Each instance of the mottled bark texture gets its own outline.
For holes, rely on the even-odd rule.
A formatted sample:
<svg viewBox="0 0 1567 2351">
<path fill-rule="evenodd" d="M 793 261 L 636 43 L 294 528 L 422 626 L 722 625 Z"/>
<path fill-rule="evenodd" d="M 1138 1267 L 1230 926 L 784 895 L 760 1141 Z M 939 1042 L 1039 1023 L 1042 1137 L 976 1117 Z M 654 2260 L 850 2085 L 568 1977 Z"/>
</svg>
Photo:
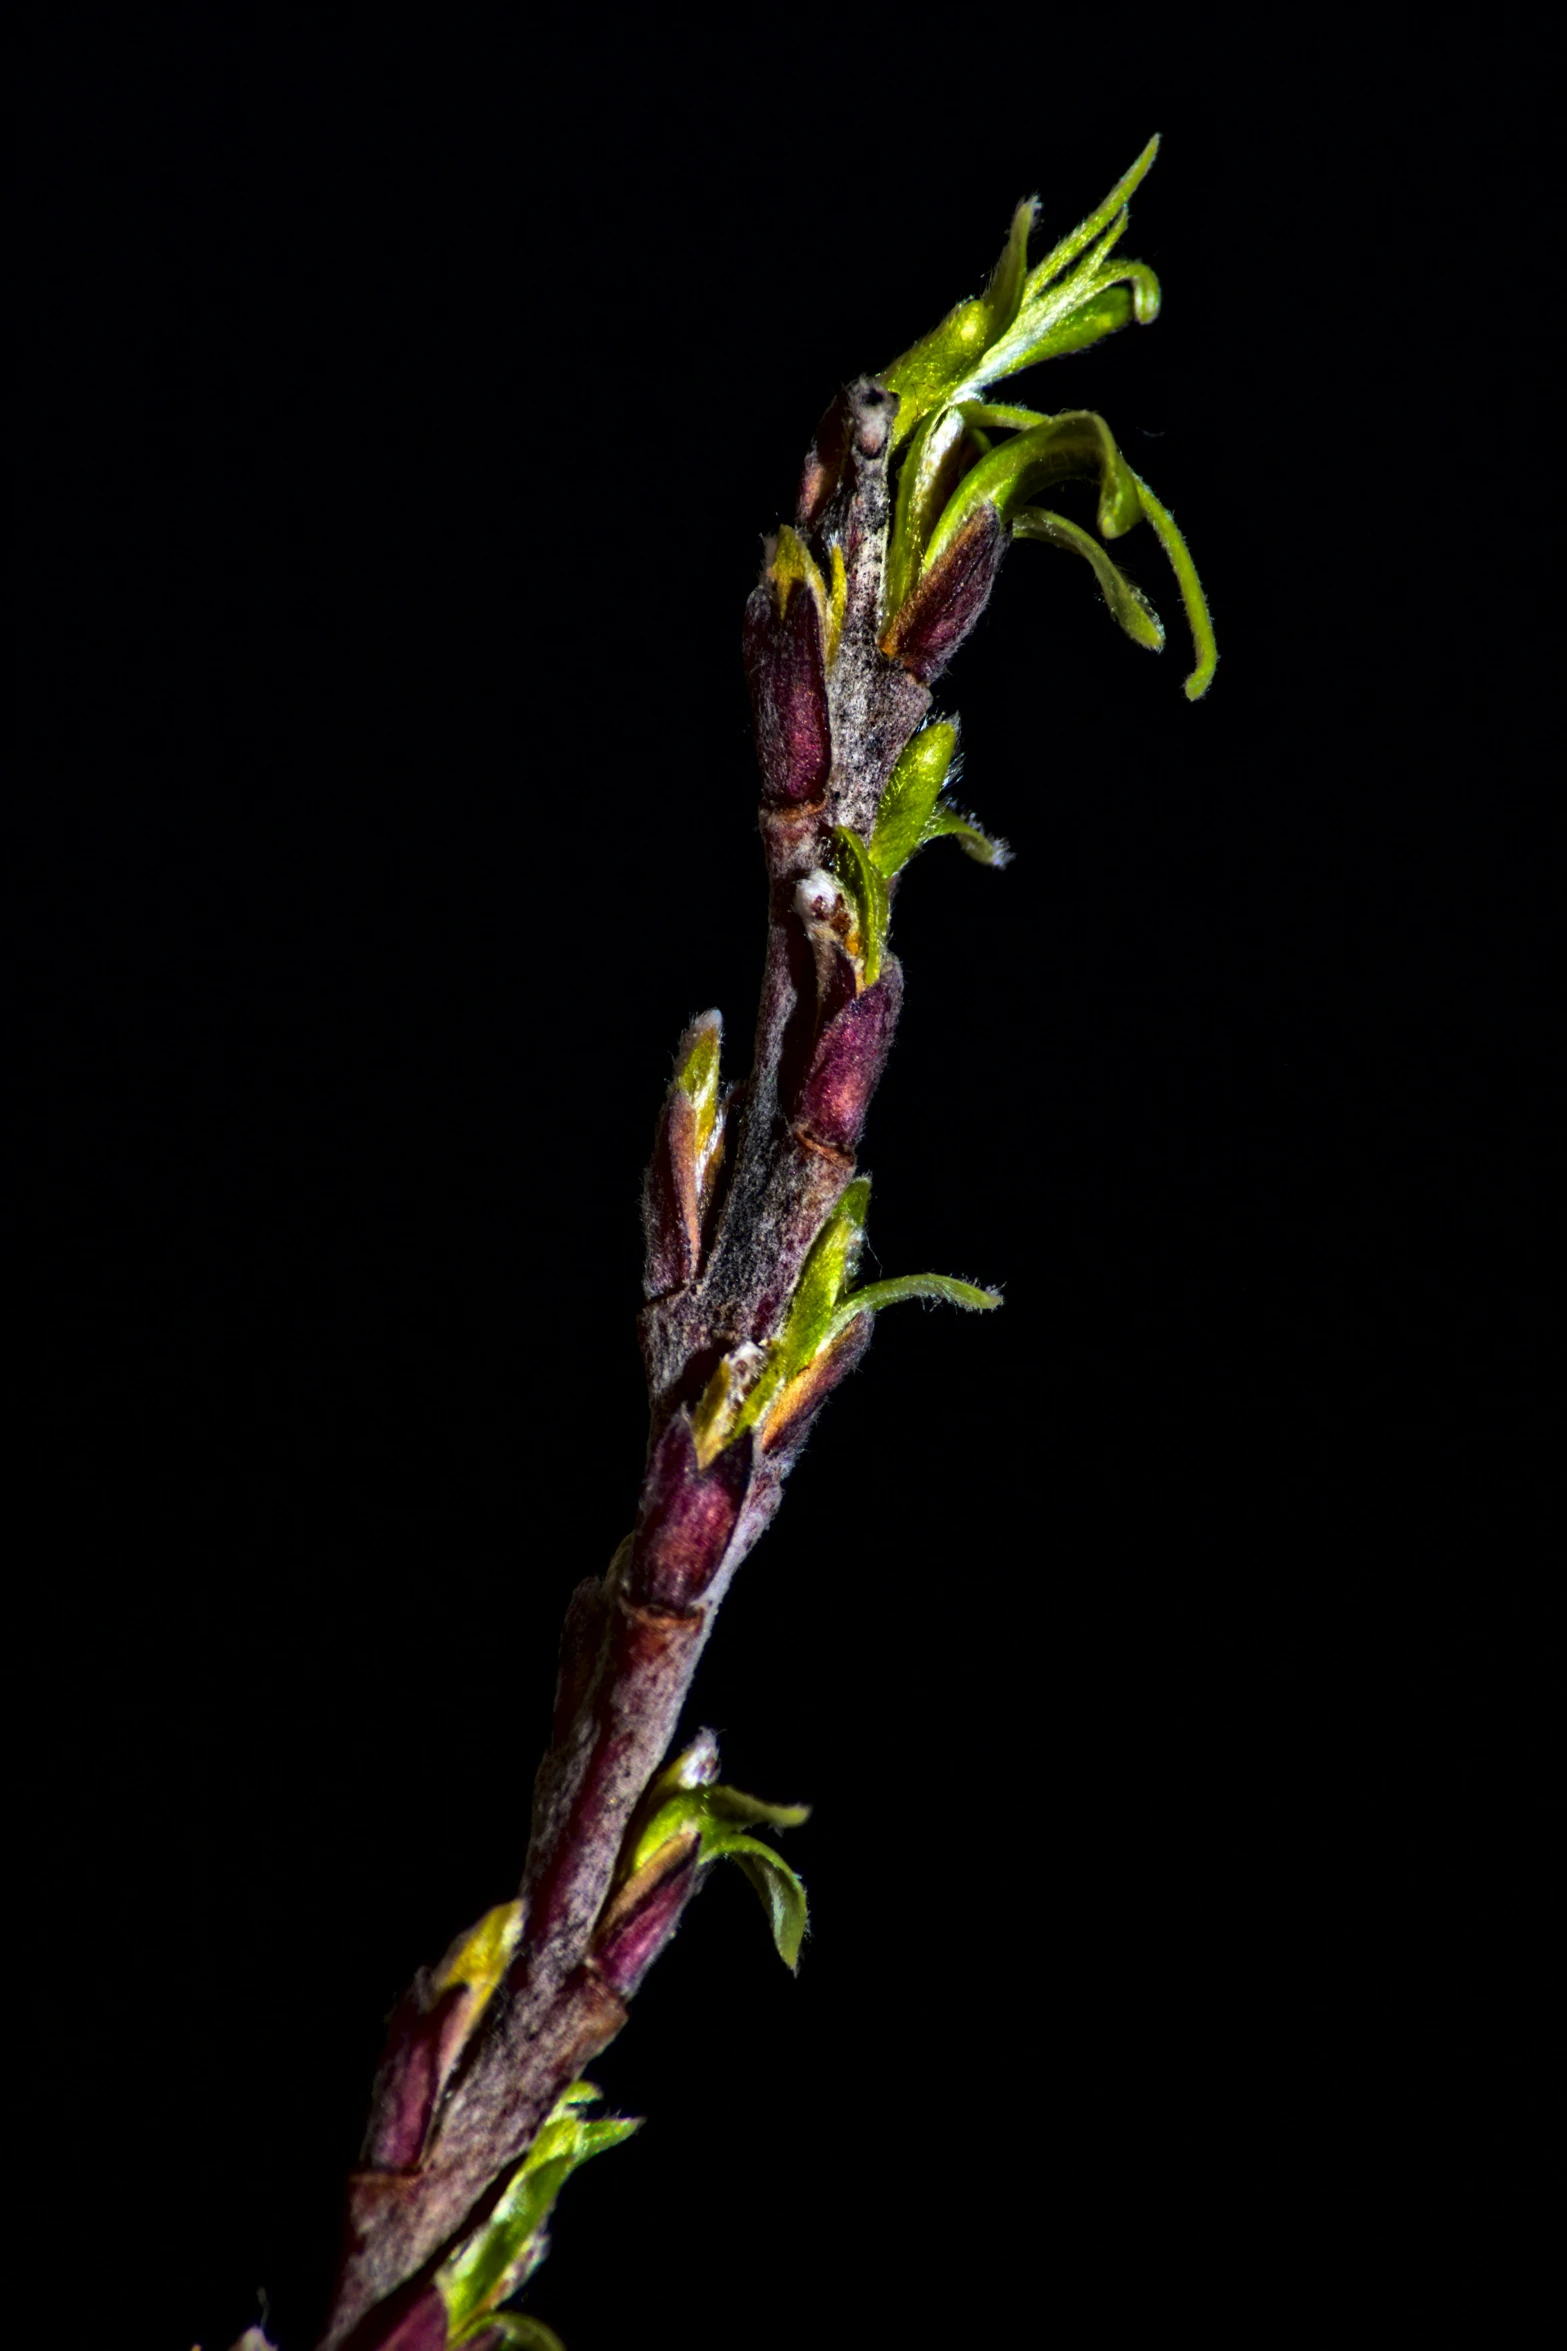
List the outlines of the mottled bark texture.
<svg viewBox="0 0 1567 2351">
<path fill-rule="evenodd" d="M 646 1190 L 647 1298 L 641 1324 L 651 1403 L 651 1436 L 637 1523 L 603 1577 L 579 1584 L 566 1615 L 552 1740 L 538 1772 L 521 1900 L 505 1917 L 500 1959 L 485 1986 L 426 1973 L 398 2009 L 348 2204 L 347 2245 L 322 2351 L 412 2351 L 445 2343 L 434 2271 L 480 2220 L 564 2089 L 622 2028 L 628 1999 L 675 1928 L 700 1876 L 695 1841 L 674 1840 L 634 1875 L 623 1865 L 629 1823 L 668 1748 L 716 1609 L 736 1568 L 765 1526 L 817 1408 L 866 1347 L 870 1318 L 854 1320 L 791 1387 L 780 1410 L 715 1451 L 699 1442 L 697 1406 L 719 1366 L 760 1362 L 778 1332 L 808 1254 L 855 1172 L 855 1150 L 898 1020 L 902 973 L 889 955 L 869 983 L 850 953 L 808 932 L 797 902 L 803 884 L 831 864 L 835 826 L 867 835 L 895 759 L 928 712 L 930 678 L 979 613 L 999 559 L 999 544 L 964 541 L 912 613 L 882 610 L 893 395 L 863 379 L 832 403 L 807 460 L 794 530 L 773 541 L 745 618 L 744 649 L 762 777 L 761 831 L 769 888 L 769 929 L 752 1073 L 727 1101 L 717 1098 L 715 1021 L 710 1096 L 678 1074 L 659 1122 Z M 702 1042 L 700 1022 L 681 1049 L 689 1065 Z"/>
</svg>

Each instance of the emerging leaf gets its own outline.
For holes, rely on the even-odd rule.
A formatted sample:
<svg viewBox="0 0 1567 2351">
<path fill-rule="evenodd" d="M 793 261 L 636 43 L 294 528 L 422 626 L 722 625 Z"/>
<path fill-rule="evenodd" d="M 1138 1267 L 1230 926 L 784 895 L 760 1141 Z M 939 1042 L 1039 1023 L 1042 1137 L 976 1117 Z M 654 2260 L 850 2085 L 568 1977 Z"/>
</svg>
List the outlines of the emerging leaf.
<svg viewBox="0 0 1567 2351">
<path fill-rule="evenodd" d="M 914 736 L 900 755 L 878 805 L 869 847 L 870 858 L 882 874 L 890 879 L 900 870 L 928 836 L 926 829 L 953 762 L 959 730 L 949 722 L 936 722 Z"/>
<path fill-rule="evenodd" d="M 435 1996 L 460 1986 L 471 1995 L 465 2017 L 466 2033 L 470 2033 L 508 1968 L 520 1941 L 523 1919 L 523 1902 L 515 1899 L 492 1909 L 470 1930 L 454 1942 L 435 1975 L 431 1991 Z"/>
<path fill-rule="evenodd" d="M 1012 852 L 1005 840 L 988 835 L 971 818 L 967 818 L 943 801 L 933 810 L 922 839 L 927 842 L 943 837 L 953 837 L 966 854 L 978 862 L 999 869 L 1012 861 Z"/>
<path fill-rule="evenodd" d="M 699 1017 L 682 1041 L 684 1052 L 673 1079 L 692 1103 L 694 1115 L 694 1138 L 699 1154 L 709 1147 L 718 1121 L 720 1056 L 722 1028 L 721 1014 L 714 1010 Z"/>
<path fill-rule="evenodd" d="M 1156 134 L 1099 206 L 1053 248 L 1029 274 L 1024 291 L 1024 300 L 1037 298 L 1122 211 L 1157 157 L 1161 138 Z"/>
<path fill-rule="evenodd" d="M 990 1311 L 1002 1303 L 1001 1293 L 951 1277 L 926 1274 L 880 1281 L 854 1293 L 841 1302 L 830 1325 L 828 1336 L 833 1337 L 859 1315 L 878 1312 L 885 1306 L 915 1298 L 927 1298 L 959 1307 L 966 1311 Z"/>
<path fill-rule="evenodd" d="M 722 1784 L 716 1784 L 707 1789 L 706 1802 L 709 1814 L 714 1821 L 751 1825 L 761 1825 L 781 1830 L 803 1825 L 810 1818 L 810 1806 L 772 1804 Z"/>
<path fill-rule="evenodd" d="M 793 1971 L 808 1917 L 803 1883 L 771 1848 L 746 1832 L 759 1824 L 781 1830 L 801 1825 L 810 1817 L 810 1807 L 769 1804 L 731 1787 L 711 1783 L 717 1768 L 717 1746 L 710 1731 L 705 1733 L 655 1779 L 640 1810 L 642 1824 L 628 1840 L 618 1874 L 625 1883 L 647 1868 L 664 1847 L 697 1832 L 700 1864 L 722 1858 L 737 1858 L 764 1903 L 778 1951 Z"/>
<path fill-rule="evenodd" d="M 986 353 L 1013 323 L 1024 292 L 1027 244 L 1037 214 L 1037 199 L 1029 199 L 1017 206 L 1005 246 L 984 295 L 958 304 L 944 320 L 883 373 L 879 380 L 901 400 L 891 443 L 896 450 L 926 413 L 951 398 L 957 386 L 970 379 Z"/>
<path fill-rule="evenodd" d="M 1187 699 L 1194 701 L 1204 696 L 1215 674 L 1218 656 L 1212 622 L 1196 568 L 1173 517 L 1140 478 L 1136 477 L 1141 506 L 1171 563 L 1179 584 L 1197 658 L 1195 667 L 1183 684 Z"/>
<path fill-rule="evenodd" d="M 872 860 L 863 841 L 854 829 L 840 826 L 832 828 L 838 877 L 854 901 L 857 917 L 857 939 L 850 942 L 863 987 L 873 986 L 880 975 L 890 912 L 885 876 Z"/>
<path fill-rule="evenodd" d="M 982 393 L 988 384 L 1067 351 L 1082 348 L 1130 322 L 1151 323 L 1159 308 L 1158 282 L 1144 263 L 1115 261 L 1112 252 L 1126 228 L 1128 201 L 1157 156 L 1157 135 L 1102 203 L 1019 282 L 1018 263 L 1037 211 L 1037 199 L 1018 207 L 1003 255 L 985 295 L 960 304 L 932 331 L 891 364 L 879 379 L 901 399 L 892 442 L 896 450 L 932 412 Z"/>
<path fill-rule="evenodd" d="M 1156 612 L 1141 591 L 1123 575 L 1092 536 L 1063 517 L 1046 509 L 1025 508 L 1013 518 L 1014 538 L 1042 540 L 1080 554 L 1092 565 L 1112 615 L 1134 641 L 1154 651 L 1162 650 L 1166 635 Z"/>
<path fill-rule="evenodd" d="M 1101 486 L 1097 520 L 1102 537 L 1120 537 L 1143 517 L 1137 478 L 1124 461 L 1103 418 L 1090 411 L 1070 411 L 1020 433 L 993 450 L 963 478 L 932 534 L 925 565 L 930 571 L 980 507 L 991 506 L 1004 521 L 1044 482 L 1096 476 Z"/>
<path fill-rule="evenodd" d="M 641 2120 L 612 2117 L 588 2121 L 581 2110 L 601 2095 L 592 2084 L 580 2081 L 571 2086 L 556 2105 L 486 2219 L 437 2272 L 436 2282 L 446 2309 L 448 2345 L 454 2348 L 479 2336 L 495 2323 L 498 2306 L 519 2288 L 544 2254 L 544 2226 L 564 2183 L 581 2164 L 636 2133 Z M 534 2322 L 518 2321 L 535 2327 L 533 2341 L 546 2343 L 552 2338 Z M 527 2343 L 529 2336 L 512 2334 L 511 2340 Z"/>
<path fill-rule="evenodd" d="M 797 1972 L 801 1946 L 808 1923 L 808 1900 L 801 1879 L 769 1846 L 752 1837 L 715 1827 L 704 1835 L 703 1856 L 736 1858 L 762 1902 L 777 1951 L 792 1972 Z"/>
</svg>

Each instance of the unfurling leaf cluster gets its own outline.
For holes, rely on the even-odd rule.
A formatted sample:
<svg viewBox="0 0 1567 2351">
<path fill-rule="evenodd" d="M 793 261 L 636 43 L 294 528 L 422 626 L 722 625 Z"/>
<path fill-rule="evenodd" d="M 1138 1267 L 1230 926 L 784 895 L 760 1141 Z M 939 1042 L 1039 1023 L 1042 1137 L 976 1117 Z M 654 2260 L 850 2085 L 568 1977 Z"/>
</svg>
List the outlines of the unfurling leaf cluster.
<svg viewBox="0 0 1567 2351">
<path fill-rule="evenodd" d="M 664 1850 L 696 1837 L 697 1866 L 725 1857 L 736 1861 L 763 1903 L 776 1949 L 792 1972 L 796 1970 L 809 1915 L 804 1883 L 771 1847 L 749 1832 L 760 1825 L 779 1831 L 804 1824 L 811 1808 L 771 1804 L 715 1782 L 717 1744 L 705 1732 L 652 1783 L 642 1809 L 641 1823 L 629 1841 L 623 1867 L 628 1878 L 648 1868 Z"/>
<path fill-rule="evenodd" d="M 810 1251 L 777 1337 L 765 1348 L 750 1348 L 723 1358 L 691 1417 L 699 1460 L 706 1462 L 748 1430 L 755 1430 L 763 1447 L 773 1447 L 801 1420 L 830 1381 L 835 1357 L 857 1333 L 857 1325 L 887 1306 L 917 1297 L 983 1312 L 1000 1305 L 1000 1293 L 948 1276 L 921 1273 L 852 1288 L 862 1249 L 871 1187 L 869 1177 L 858 1178 L 846 1188 Z"/>
<path fill-rule="evenodd" d="M 1049 483 L 1097 478 L 1099 538 L 1116 540 L 1146 518 L 1175 571 L 1197 657 L 1184 691 L 1194 701 L 1207 691 L 1218 659 L 1211 623 L 1194 564 L 1171 515 L 1120 454 L 1103 418 L 1082 409 L 1053 414 L 988 401 L 988 386 L 1046 360 L 1086 348 L 1130 323 L 1151 324 L 1162 299 L 1152 270 L 1114 251 L 1129 222 L 1128 200 L 1156 157 L 1155 137 L 1101 205 L 1030 271 L 1025 260 L 1038 202 L 1021 204 L 986 294 L 958 305 L 945 321 L 884 371 L 881 380 L 900 397 L 892 441 L 903 453 L 887 561 L 885 650 L 927 676 L 948 658 L 947 612 L 982 600 L 1009 538 L 1040 540 L 1078 554 L 1090 563 L 1111 614 L 1136 643 L 1162 650 L 1165 630 L 1148 599 L 1079 524 L 1029 502 Z"/>
</svg>

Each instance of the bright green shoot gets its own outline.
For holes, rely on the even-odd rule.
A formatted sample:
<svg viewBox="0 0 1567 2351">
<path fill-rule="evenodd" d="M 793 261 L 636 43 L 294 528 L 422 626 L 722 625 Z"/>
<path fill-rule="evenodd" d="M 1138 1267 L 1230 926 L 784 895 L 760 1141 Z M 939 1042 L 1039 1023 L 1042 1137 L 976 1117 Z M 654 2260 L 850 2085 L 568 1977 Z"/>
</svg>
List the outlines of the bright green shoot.
<svg viewBox="0 0 1567 2351">
<path fill-rule="evenodd" d="M 1195 565 L 1170 512 L 1123 459 L 1103 418 L 1082 409 L 1056 415 L 988 400 L 988 387 L 1037 364 L 1090 346 L 1131 323 L 1150 324 L 1160 312 L 1160 288 L 1151 268 L 1116 252 L 1129 222 L 1128 201 L 1157 156 L 1156 136 L 1103 202 L 1031 270 L 1026 268 L 1027 243 L 1038 210 L 1036 198 L 1019 206 L 986 294 L 963 302 L 880 377 L 900 398 L 893 443 L 902 456 L 887 557 L 887 613 L 895 616 L 963 531 L 988 509 L 1016 537 L 1058 546 L 1089 561 L 1110 612 L 1134 642 L 1157 652 L 1166 632 L 1150 601 L 1079 524 L 1031 501 L 1051 482 L 1087 478 L 1100 486 L 1096 526 L 1101 540 L 1118 539 L 1146 518 L 1175 571 L 1197 659 L 1184 688 L 1192 701 L 1206 693 L 1218 661 L 1213 629 Z"/>
<path fill-rule="evenodd" d="M 539 2321 L 516 2314 L 501 2314 L 499 2306 L 519 2290 L 545 2251 L 545 2226 L 562 2186 L 581 2164 L 632 2136 L 641 2126 L 638 2120 L 615 2117 L 588 2119 L 583 2111 L 602 2095 L 591 2082 L 578 2080 L 563 2094 L 508 2182 L 488 2218 L 438 2272 L 436 2281 L 446 2311 L 447 2346 L 457 2347 L 499 2328 L 506 2340 L 529 2351 L 560 2351 L 559 2338 Z"/>
</svg>

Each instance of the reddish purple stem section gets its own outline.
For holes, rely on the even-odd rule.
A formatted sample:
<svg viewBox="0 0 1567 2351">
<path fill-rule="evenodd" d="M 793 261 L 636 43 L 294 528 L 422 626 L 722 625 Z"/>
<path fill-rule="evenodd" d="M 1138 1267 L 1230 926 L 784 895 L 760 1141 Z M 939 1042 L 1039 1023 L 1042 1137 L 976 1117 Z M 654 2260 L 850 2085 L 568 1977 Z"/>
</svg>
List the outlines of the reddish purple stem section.
<svg viewBox="0 0 1567 2351">
<path fill-rule="evenodd" d="M 722 1358 L 775 1336 L 807 1255 L 855 1171 L 854 1154 L 895 1034 L 902 970 L 889 955 L 872 985 L 846 954 L 819 966 L 794 908 L 798 882 L 830 861 L 834 826 L 868 832 L 893 763 L 929 710 L 929 684 L 984 609 L 1006 541 L 993 516 L 970 525 L 889 626 L 882 605 L 893 396 L 861 379 L 829 407 L 806 463 L 795 527 L 827 579 L 836 545 L 846 569 L 841 635 L 829 664 L 817 596 L 802 580 L 765 573 L 747 606 L 743 646 L 762 778 L 762 836 L 769 881 L 769 935 L 752 1073 L 727 1108 L 726 1156 L 700 1196 L 692 1106 L 676 1085 L 660 1116 L 643 1208 L 648 1250 L 642 1334 L 651 1398 L 652 1432 L 636 1527 L 603 1576 L 577 1585 L 563 1631 L 552 1740 L 535 1780 L 521 1939 L 508 1973 L 481 2011 L 462 1989 L 435 1998 L 424 1972 L 394 2015 L 357 2173 L 350 2182 L 343 2263 L 320 2351 L 445 2351 L 445 2321 L 434 2273 L 472 2233 L 564 2089 L 622 2028 L 628 2000 L 673 1932 L 702 1875 L 694 1844 L 675 1842 L 633 1876 L 626 1858 L 638 1808 L 673 1739 L 692 1676 L 728 1581 L 769 1520 L 816 1410 L 869 1343 L 870 1317 L 857 1318 L 789 1391 L 786 1414 L 700 1462 L 690 1411 Z"/>
</svg>

